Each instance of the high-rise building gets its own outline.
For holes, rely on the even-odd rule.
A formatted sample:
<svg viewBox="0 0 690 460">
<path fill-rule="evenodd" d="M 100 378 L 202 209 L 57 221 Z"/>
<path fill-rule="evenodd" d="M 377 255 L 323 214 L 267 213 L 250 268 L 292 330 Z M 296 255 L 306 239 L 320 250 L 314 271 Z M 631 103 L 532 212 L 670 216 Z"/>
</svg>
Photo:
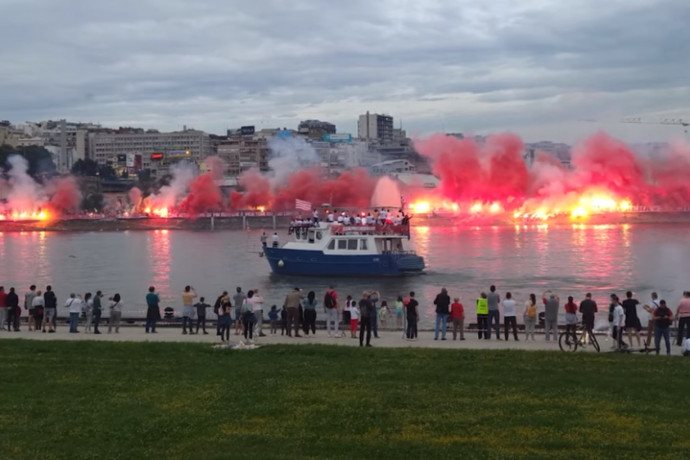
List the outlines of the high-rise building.
<svg viewBox="0 0 690 460">
<path fill-rule="evenodd" d="M 378 114 L 370 114 L 367 110 L 367 113 L 359 116 L 358 123 L 358 137 L 372 142 L 384 143 L 390 143 L 393 139 L 393 117 L 388 115 Z"/>
</svg>

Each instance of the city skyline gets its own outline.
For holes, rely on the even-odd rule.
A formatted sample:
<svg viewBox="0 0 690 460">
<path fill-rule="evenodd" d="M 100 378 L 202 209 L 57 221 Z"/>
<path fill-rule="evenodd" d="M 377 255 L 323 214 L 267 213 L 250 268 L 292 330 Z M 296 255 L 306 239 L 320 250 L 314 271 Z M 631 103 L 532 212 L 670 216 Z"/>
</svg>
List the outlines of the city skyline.
<svg viewBox="0 0 690 460">
<path fill-rule="evenodd" d="M 689 7 L 682 1 L 572 2 L 566 11 L 558 2 L 528 1 L 516 6 L 506 0 L 480 6 L 469 2 L 426 2 L 422 5 L 400 1 L 327 3 L 313 1 L 234 3 L 215 1 L 193 2 L 127 1 L 112 5 L 89 2 L 3 1 L 0 37 L 8 45 L 0 48 L 0 118 L 19 122 L 63 118 L 112 126 L 129 125 L 171 131 L 187 126 L 213 133 L 248 124 L 260 128 L 296 127 L 301 120 L 316 119 L 333 122 L 340 132 L 357 133 L 357 116 L 368 111 L 392 115 L 413 138 L 436 132 L 490 133 L 512 130 L 527 141 L 549 140 L 573 143 L 602 128 L 628 142 L 669 140 L 685 136 L 680 126 L 619 124 L 618 119 L 627 116 L 687 118 L 690 91 L 684 76 L 690 60 L 678 44 L 690 37 L 682 20 Z"/>
</svg>

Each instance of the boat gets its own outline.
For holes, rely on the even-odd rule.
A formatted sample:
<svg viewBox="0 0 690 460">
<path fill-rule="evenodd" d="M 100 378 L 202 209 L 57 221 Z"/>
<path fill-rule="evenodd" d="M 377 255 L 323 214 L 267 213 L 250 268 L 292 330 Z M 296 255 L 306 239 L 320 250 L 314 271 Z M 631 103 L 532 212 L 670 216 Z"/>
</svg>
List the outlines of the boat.
<svg viewBox="0 0 690 460">
<path fill-rule="evenodd" d="M 301 226 L 290 229 L 294 239 L 281 246 L 264 248 L 264 254 L 273 272 L 282 275 L 317 276 L 401 276 L 409 274 L 421 273 L 425 267 L 424 259 L 408 248 L 410 238 L 409 223 L 401 224 L 346 225 L 341 223 L 320 222 L 316 225 Z"/>
</svg>

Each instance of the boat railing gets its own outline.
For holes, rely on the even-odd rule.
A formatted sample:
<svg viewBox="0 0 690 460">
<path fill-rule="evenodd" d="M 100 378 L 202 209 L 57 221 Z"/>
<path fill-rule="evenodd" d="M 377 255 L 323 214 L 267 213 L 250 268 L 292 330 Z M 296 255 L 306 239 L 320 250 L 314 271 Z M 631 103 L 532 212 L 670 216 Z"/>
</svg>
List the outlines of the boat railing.
<svg viewBox="0 0 690 460">
<path fill-rule="evenodd" d="M 384 236 L 388 235 L 393 236 L 410 236 L 409 224 L 384 224 L 378 223 L 376 224 L 349 225 L 341 224 L 332 224 L 330 227 L 330 231 L 332 235 L 371 235 Z"/>
<path fill-rule="evenodd" d="M 416 255 L 416 251 L 412 250 L 385 250 L 380 252 L 383 254 L 390 255 Z"/>
</svg>

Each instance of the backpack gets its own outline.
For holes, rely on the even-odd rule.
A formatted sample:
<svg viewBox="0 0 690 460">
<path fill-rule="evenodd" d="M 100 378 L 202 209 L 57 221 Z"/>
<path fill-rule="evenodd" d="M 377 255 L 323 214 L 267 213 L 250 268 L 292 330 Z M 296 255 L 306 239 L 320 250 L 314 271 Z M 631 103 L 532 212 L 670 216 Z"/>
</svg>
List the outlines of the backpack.
<svg viewBox="0 0 690 460">
<path fill-rule="evenodd" d="M 336 304 L 331 291 L 327 291 L 324 297 L 324 305 L 327 309 L 331 309 L 335 308 Z"/>
</svg>

